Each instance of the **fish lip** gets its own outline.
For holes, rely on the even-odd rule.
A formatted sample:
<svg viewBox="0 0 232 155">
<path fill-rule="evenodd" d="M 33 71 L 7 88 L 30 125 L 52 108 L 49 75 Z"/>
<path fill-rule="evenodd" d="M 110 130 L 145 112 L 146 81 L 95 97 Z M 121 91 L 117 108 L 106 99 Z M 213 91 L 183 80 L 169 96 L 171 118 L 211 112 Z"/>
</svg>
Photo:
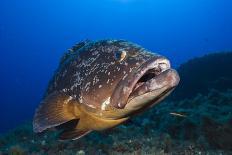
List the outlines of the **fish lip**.
<svg viewBox="0 0 232 155">
<path fill-rule="evenodd" d="M 162 70 L 161 74 L 165 71 L 171 69 L 170 61 L 165 57 L 163 56 L 158 55 L 154 56 L 147 61 L 142 64 L 137 68 L 136 72 L 131 72 L 126 78 L 121 80 L 118 84 L 111 97 L 111 104 L 115 107 L 121 109 L 122 109 L 125 107 L 130 96 L 139 80 L 150 70 L 156 69 L 160 67 Z"/>
<path fill-rule="evenodd" d="M 133 98 L 155 91 L 160 92 L 160 95 L 159 95 L 154 98 L 161 98 L 166 95 L 174 89 L 179 83 L 180 79 L 179 75 L 176 70 L 170 68 L 166 70 L 157 75 L 138 86 L 139 87 L 134 88 L 128 99 L 127 103 L 129 103 Z M 165 91 L 162 91 L 163 90 Z"/>
</svg>

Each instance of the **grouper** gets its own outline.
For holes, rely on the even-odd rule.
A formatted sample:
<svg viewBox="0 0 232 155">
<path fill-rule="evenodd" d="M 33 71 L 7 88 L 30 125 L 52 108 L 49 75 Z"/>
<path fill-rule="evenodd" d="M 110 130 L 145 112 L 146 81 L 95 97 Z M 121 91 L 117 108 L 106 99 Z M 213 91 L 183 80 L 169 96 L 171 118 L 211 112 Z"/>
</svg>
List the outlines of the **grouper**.
<svg viewBox="0 0 232 155">
<path fill-rule="evenodd" d="M 33 128 L 34 132 L 39 133 L 52 128 L 60 130 L 59 140 L 79 139 L 92 131 L 100 131 L 112 128 L 126 121 L 136 114 L 140 113 L 150 108 L 158 103 L 171 93 L 178 84 L 180 80 L 178 73 L 171 68 L 170 61 L 165 57 L 145 49 L 138 45 L 124 40 L 102 40 L 98 41 L 84 41 L 77 44 L 70 49 L 64 55 L 61 59 L 59 66 L 49 83 L 45 95 L 35 113 L 33 123 Z"/>
</svg>

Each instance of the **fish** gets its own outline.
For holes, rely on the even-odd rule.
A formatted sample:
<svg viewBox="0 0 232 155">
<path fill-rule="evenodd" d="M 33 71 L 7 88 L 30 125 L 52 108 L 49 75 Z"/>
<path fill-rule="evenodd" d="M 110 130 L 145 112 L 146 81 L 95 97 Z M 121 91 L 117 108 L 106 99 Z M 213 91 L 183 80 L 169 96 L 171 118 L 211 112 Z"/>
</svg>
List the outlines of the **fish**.
<svg viewBox="0 0 232 155">
<path fill-rule="evenodd" d="M 176 70 L 172 68 L 169 60 L 165 57 L 159 54 L 150 51 L 137 44 L 124 40 L 105 39 L 96 41 L 86 40 L 75 45 L 65 53 L 61 59 L 58 67 L 50 81 L 44 96 L 34 115 L 33 122 L 33 129 L 35 133 L 40 133 L 52 129 L 60 130 L 59 140 L 76 140 L 84 136 L 93 131 L 103 131 L 117 126 L 125 122 L 132 117 L 156 105 L 171 93 L 179 83 L 180 78 Z"/>
<path fill-rule="evenodd" d="M 175 116 L 180 117 L 188 117 L 186 115 L 174 112 L 172 112 L 169 114 Z"/>
</svg>

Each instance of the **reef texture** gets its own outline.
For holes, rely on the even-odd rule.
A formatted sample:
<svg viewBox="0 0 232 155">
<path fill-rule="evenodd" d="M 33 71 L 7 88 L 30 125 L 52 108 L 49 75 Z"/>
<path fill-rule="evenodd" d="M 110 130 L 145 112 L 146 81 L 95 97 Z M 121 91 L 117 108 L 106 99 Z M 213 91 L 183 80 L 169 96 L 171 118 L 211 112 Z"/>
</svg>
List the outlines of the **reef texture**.
<svg viewBox="0 0 232 155">
<path fill-rule="evenodd" d="M 182 77 L 182 81 L 180 86 L 175 94 L 178 96 L 175 100 L 171 98 L 147 111 L 128 121 L 124 124 L 109 130 L 101 132 L 93 132 L 86 136 L 76 141 L 57 141 L 57 132 L 47 132 L 40 134 L 34 134 L 32 130 L 31 121 L 0 137 L 0 155 L 10 154 L 15 155 L 22 155 L 26 154 L 37 155 L 69 154 L 78 155 L 99 155 L 129 154 L 134 155 L 147 154 L 156 155 L 166 155 L 170 154 L 177 155 L 205 155 L 232 154 L 232 92 L 231 77 L 232 53 L 218 53 L 191 60 L 179 68 L 180 73 Z"/>
<path fill-rule="evenodd" d="M 120 126 L 110 130 L 98 133 L 94 132 L 76 141 L 57 141 L 57 133 L 49 132 L 37 135 L 32 132 L 31 123 L 27 123 L 3 136 L 0 139 L 0 154 L 11 154 L 15 155 L 34 154 L 107 154 L 190 154 L 232 154 L 232 90 L 223 93 L 215 90 L 212 90 L 207 96 L 199 95 L 191 100 L 186 100 L 179 102 L 165 102 L 160 104 L 147 112 L 147 113 L 140 115 L 124 124 Z M 169 113 L 178 113 L 183 115 L 181 116 L 176 116 Z"/>
<path fill-rule="evenodd" d="M 188 98 L 192 98 L 196 96 L 196 95 L 200 93 L 205 95 L 208 94 L 209 90 L 212 89 L 216 89 L 221 91 L 225 91 L 228 89 L 232 89 L 232 52 L 221 52 L 219 53 L 209 54 L 202 57 L 196 58 L 193 59 L 183 64 L 177 69 L 179 74 L 180 74 L 181 79 L 181 83 L 177 88 L 172 95 L 170 99 L 173 100 L 182 100 Z"/>
</svg>

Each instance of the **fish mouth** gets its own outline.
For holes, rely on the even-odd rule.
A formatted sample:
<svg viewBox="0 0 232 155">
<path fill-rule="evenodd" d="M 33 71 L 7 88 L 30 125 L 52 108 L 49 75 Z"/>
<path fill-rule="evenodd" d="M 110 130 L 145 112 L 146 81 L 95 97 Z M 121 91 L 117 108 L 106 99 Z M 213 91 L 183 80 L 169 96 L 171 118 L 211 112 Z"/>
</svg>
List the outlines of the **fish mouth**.
<svg viewBox="0 0 232 155">
<path fill-rule="evenodd" d="M 162 56 L 154 56 L 139 67 L 136 72 L 129 74 L 125 79 L 120 81 L 117 88 L 113 94 L 111 102 L 115 107 L 120 109 L 133 107 L 135 110 L 140 108 L 149 102 L 150 105 L 153 102 L 157 103 L 159 101 L 169 94 L 178 84 L 180 80 L 178 73 L 173 69 L 171 67 L 170 63 L 168 59 Z"/>
</svg>

